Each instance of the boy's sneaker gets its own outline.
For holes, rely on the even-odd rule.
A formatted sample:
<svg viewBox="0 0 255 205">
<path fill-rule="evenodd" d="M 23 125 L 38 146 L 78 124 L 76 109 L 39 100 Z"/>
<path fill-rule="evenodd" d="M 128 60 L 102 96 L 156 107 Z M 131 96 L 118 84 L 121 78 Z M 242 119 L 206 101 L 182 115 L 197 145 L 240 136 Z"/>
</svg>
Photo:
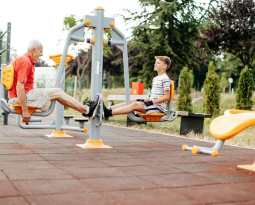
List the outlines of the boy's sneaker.
<svg viewBox="0 0 255 205">
<path fill-rule="evenodd" d="M 83 104 L 88 106 L 89 108 L 90 106 L 90 110 L 88 114 L 83 113 L 82 115 L 85 117 L 87 117 L 93 119 L 95 116 L 97 112 L 97 109 L 99 105 L 100 101 L 99 99 L 100 99 L 98 95 L 97 95 L 95 99 L 93 101 L 89 100 L 87 102 L 83 102 Z"/>
<path fill-rule="evenodd" d="M 103 118 L 106 119 L 108 119 L 111 115 L 112 117 L 112 110 L 107 108 L 104 104 L 104 101 L 103 103 Z"/>
</svg>

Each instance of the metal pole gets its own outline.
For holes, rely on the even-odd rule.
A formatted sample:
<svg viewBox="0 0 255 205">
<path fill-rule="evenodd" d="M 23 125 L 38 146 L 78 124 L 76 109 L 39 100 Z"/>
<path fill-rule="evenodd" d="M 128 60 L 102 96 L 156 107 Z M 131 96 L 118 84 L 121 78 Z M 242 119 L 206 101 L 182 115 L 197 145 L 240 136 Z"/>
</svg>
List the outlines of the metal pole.
<svg viewBox="0 0 255 205">
<path fill-rule="evenodd" d="M 2 59 L 2 36 L 3 32 L 1 30 L 0 35 L 0 65 L 1 67 Z"/>
<path fill-rule="evenodd" d="M 11 24 L 9 21 L 7 24 L 7 35 L 6 50 L 6 64 L 9 65 L 10 63 L 10 53 L 11 45 L 10 47 L 11 39 Z M 4 125 L 7 125 L 8 123 L 8 114 L 10 114 L 5 112 L 4 115 Z M 8 92 L 9 91 L 5 90 L 5 99 L 7 99 L 8 101 L 9 95 L 8 97 Z"/>
<path fill-rule="evenodd" d="M 97 94 L 102 92 L 102 70 L 103 64 L 102 66 L 103 58 L 103 34 L 104 30 L 103 26 L 104 18 L 104 10 L 94 10 L 94 16 L 96 16 L 97 21 L 97 25 L 94 29 L 93 36 L 95 40 L 95 44 L 93 45 L 92 56 L 92 61 L 91 82 L 91 97 L 92 101 L 95 98 Z M 100 117 L 96 116 L 94 119 L 90 120 L 89 139 L 92 140 L 100 140 L 100 127 L 98 126 L 99 127 L 95 126 L 100 123 Z"/>
<path fill-rule="evenodd" d="M 75 76 L 74 87 L 74 91 L 73 96 L 74 100 L 76 98 L 76 94 L 77 82 L 77 76 Z"/>
</svg>

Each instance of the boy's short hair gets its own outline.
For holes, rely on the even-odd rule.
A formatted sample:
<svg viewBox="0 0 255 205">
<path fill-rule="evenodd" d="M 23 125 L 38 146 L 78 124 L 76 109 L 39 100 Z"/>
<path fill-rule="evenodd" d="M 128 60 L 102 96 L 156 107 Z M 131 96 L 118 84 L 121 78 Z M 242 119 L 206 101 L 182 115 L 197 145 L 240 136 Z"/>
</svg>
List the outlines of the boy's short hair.
<svg viewBox="0 0 255 205">
<path fill-rule="evenodd" d="M 171 64 L 171 60 L 170 57 L 166 56 L 155 56 L 155 59 L 158 59 L 165 62 L 167 65 L 167 70 L 169 68 Z"/>
</svg>

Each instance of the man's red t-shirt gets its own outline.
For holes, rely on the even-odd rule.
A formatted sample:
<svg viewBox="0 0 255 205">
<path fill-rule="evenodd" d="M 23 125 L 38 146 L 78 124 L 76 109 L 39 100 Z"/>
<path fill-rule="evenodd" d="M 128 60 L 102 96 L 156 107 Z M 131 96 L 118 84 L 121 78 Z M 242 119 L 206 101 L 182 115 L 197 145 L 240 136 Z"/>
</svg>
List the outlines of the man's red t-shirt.
<svg viewBox="0 0 255 205">
<path fill-rule="evenodd" d="M 24 83 L 25 83 L 25 87 L 24 85 L 25 90 L 25 94 L 27 94 L 34 86 L 34 78 L 35 66 L 34 68 L 35 63 L 32 58 L 30 54 L 27 53 L 23 55 L 18 57 L 12 62 L 10 63 L 13 65 L 14 69 L 14 79 L 13 86 L 11 90 L 9 90 L 9 98 L 16 98 L 17 96 L 16 88 L 17 84 L 17 81 Z"/>
</svg>

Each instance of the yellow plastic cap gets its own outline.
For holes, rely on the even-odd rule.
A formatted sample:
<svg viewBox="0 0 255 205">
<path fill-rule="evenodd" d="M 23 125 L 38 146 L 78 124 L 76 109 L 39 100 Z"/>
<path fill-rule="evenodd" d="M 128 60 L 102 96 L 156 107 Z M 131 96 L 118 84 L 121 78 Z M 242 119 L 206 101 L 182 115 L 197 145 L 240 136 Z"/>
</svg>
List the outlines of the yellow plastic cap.
<svg viewBox="0 0 255 205">
<path fill-rule="evenodd" d="M 94 29 L 94 27 L 89 27 L 89 29 Z"/>
<path fill-rule="evenodd" d="M 85 22 L 88 26 L 91 22 L 88 18 Z"/>
<path fill-rule="evenodd" d="M 182 148 L 183 151 L 188 151 L 186 149 L 187 145 L 183 145 Z"/>
<path fill-rule="evenodd" d="M 218 152 L 219 151 L 215 150 L 210 154 L 214 157 L 217 157 L 218 156 Z"/>
<path fill-rule="evenodd" d="M 198 148 L 195 144 L 192 148 L 192 152 L 193 154 L 197 154 L 198 152 Z"/>
<path fill-rule="evenodd" d="M 97 7 L 93 10 L 104 10 L 104 8 L 99 6 L 100 7 Z"/>
<path fill-rule="evenodd" d="M 94 45 L 95 41 L 95 38 L 92 38 L 92 40 L 91 44 Z"/>
<path fill-rule="evenodd" d="M 116 26 L 115 25 L 114 22 L 111 22 L 110 25 L 112 27 Z"/>
</svg>

